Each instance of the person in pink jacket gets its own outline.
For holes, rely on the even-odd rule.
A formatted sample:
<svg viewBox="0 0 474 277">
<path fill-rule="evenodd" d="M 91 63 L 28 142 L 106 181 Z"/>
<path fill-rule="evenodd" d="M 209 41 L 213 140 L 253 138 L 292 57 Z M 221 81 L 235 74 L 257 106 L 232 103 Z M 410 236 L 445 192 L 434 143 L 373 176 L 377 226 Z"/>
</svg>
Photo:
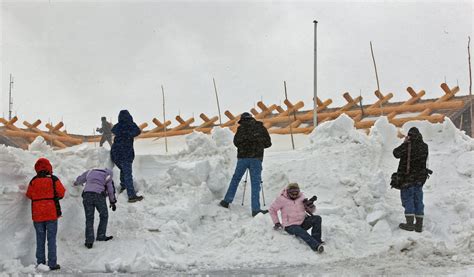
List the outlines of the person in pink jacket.
<svg viewBox="0 0 474 277">
<path fill-rule="evenodd" d="M 305 198 L 304 194 L 300 190 L 298 183 L 290 183 L 273 202 L 270 207 L 269 212 L 273 221 L 275 230 L 282 228 L 288 233 L 300 238 L 310 246 L 312 250 L 320 253 L 324 251 L 323 242 L 321 239 L 321 224 L 322 218 L 318 215 L 313 215 L 316 209 L 313 202 L 317 199 L 315 195 L 310 199 Z M 281 224 L 278 215 L 278 211 L 281 211 Z M 306 231 L 312 228 L 310 236 Z"/>
</svg>

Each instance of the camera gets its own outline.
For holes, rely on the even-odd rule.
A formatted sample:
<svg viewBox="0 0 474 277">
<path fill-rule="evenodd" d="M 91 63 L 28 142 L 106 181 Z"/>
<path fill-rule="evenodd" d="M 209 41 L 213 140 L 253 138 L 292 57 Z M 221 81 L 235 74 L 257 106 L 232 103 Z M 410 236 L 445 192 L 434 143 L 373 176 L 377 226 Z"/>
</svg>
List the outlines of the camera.
<svg viewBox="0 0 474 277">
<path fill-rule="evenodd" d="M 313 196 L 309 199 L 304 199 L 303 202 L 305 205 L 311 205 L 317 200 L 317 196 Z"/>
</svg>

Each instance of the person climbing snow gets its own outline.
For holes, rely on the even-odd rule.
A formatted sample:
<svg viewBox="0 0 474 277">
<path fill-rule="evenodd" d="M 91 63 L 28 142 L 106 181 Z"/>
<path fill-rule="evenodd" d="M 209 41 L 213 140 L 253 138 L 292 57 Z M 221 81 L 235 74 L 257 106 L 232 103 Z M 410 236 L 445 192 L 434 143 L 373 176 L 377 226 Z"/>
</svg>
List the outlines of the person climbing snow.
<svg viewBox="0 0 474 277">
<path fill-rule="evenodd" d="M 99 217 L 100 219 L 97 234 L 96 241 L 107 241 L 113 238 L 113 236 L 106 236 L 108 217 L 106 198 L 108 196 L 111 210 L 116 211 L 116 204 L 115 189 L 113 181 L 113 174 L 112 170 L 106 168 L 104 169 L 92 169 L 86 171 L 76 178 L 73 186 L 79 186 L 85 184 L 82 195 L 86 221 L 85 222 L 85 246 L 89 249 L 93 247 L 94 239 L 94 218 L 95 208 L 99 213 Z"/>
<path fill-rule="evenodd" d="M 429 174 L 430 170 L 426 168 L 426 164 L 428 156 L 428 146 L 423 140 L 423 138 L 420 132 L 416 127 L 411 127 L 403 143 L 392 151 L 395 158 L 400 159 L 397 173 L 403 176 L 403 184 L 400 188 L 400 193 L 402 205 L 405 209 L 404 213 L 406 219 L 406 223 L 400 223 L 399 228 L 408 231 L 422 232 L 424 214 L 423 191 L 423 186 Z"/>
<path fill-rule="evenodd" d="M 45 158 L 39 158 L 34 167 L 37 174 L 29 183 L 26 195 L 32 201 L 31 208 L 33 222 L 36 234 L 36 257 L 37 265 L 41 264 L 46 265 L 45 244 L 47 238 L 48 246 L 48 257 L 47 264 L 51 270 L 57 270 L 61 268 L 57 261 L 57 250 L 56 239 L 58 227 L 58 219 L 61 215 L 61 211 L 59 203 L 59 199 L 64 197 L 66 190 L 58 177 L 54 176 L 51 163 Z"/>
<path fill-rule="evenodd" d="M 288 233 L 302 239 L 306 243 L 309 245 L 312 250 L 321 253 L 324 251 L 323 242 L 321 239 L 321 224 L 322 220 L 319 215 L 313 215 L 316 209 L 314 202 L 316 200 L 315 196 L 310 199 L 305 198 L 304 194 L 300 190 L 298 183 L 290 183 L 273 202 L 270 207 L 269 212 L 273 221 L 275 230 L 283 228 Z M 280 210 L 282 222 L 280 223 L 278 212 Z M 307 231 L 311 228 L 311 235 L 309 235 Z"/>
<path fill-rule="evenodd" d="M 263 123 L 254 119 L 250 113 L 243 112 L 238 122 L 239 126 L 233 140 L 234 145 L 237 147 L 237 164 L 235 170 L 224 199 L 219 203 L 223 208 L 228 208 L 230 203 L 232 203 L 234 198 L 240 181 L 247 170 L 250 172 L 251 184 L 251 202 L 252 216 L 255 216 L 259 213 L 266 214 L 269 210 L 262 210 L 260 206 L 260 197 L 261 181 L 262 165 L 264 153 L 264 149 L 268 148 L 272 145 L 270 136 L 267 130 L 263 125 Z"/>
<path fill-rule="evenodd" d="M 108 142 L 111 147 L 112 145 L 112 133 L 111 128 L 112 130 L 112 124 L 106 120 L 106 117 L 101 117 L 101 124 L 102 124 L 101 128 L 98 128 L 95 130 L 102 134 L 100 142 L 100 147 L 102 147 L 106 140 Z"/>
<path fill-rule="evenodd" d="M 128 196 L 128 202 L 132 203 L 143 200 L 143 196 L 136 195 L 135 189 L 133 183 L 132 166 L 135 155 L 133 145 L 135 137 L 139 135 L 141 131 L 134 121 L 128 110 L 121 110 L 118 117 L 118 123 L 112 128 L 112 132 L 115 136 L 111 149 L 111 158 L 113 162 L 120 170 L 120 183 L 121 187 L 120 192 L 126 189 Z"/>
</svg>

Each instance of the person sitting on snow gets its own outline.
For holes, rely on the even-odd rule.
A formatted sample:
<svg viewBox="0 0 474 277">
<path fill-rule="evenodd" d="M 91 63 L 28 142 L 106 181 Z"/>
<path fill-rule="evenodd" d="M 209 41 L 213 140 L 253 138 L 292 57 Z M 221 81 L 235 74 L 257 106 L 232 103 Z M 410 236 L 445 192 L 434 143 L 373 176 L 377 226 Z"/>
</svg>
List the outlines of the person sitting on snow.
<svg viewBox="0 0 474 277">
<path fill-rule="evenodd" d="M 52 175 L 52 166 L 48 160 L 44 158 L 39 158 L 35 164 L 35 170 L 37 174 L 30 182 L 25 196 L 32 200 L 32 217 L 36 234 L 36 258 L 38 266 L 41 264 L 46 265 L 45 244 L 47 237 L 48 245 L 48 259 L 47 264 L 51 270 L 57 270 L 61 268 L 57 261 L 57 255 L 56 238 L 58 226 L 58 219 L 61 215 L 61 211 L 58 200 L 63 198 L 66 190 L 61 182 L 56 176 Z"/>
<path fill-rule="evenodd" d="M 240 181 L 247 170 L 250 172 L 251 184 L 251 198 L 252 216 L 255 216 L 259 213 L 267 214 L 268 210 L 261 210 L 260 205 L 261 175 L 264 150 L 272 145 L 270 136 L 267 130 L 264 126 L 262 122 L 255 120 L 249 112 L 243 112 L 238 122 L 239 126 L 233 140 L 234 145 L 237 147 L 237 163 L 235 171 L 230 183 L 224 199 L 218 204 L 224 208 L 228 208 L 230 203 L 232 203 Z"/>
<path fill-rule="evenodd" d="M 305 198 L 304 194 L 300 190 L 298 183 L 290 183 L 273 202 L 270 207 L 269 212 L 273 221 L 275 230 L 282 228 L 288 233 L 300 238 L 310 246 L 312 250 L 320 253 L 324 251 L 323 242 L 321 239 L 321 224 L 322 218 L 318 215 L 313 215 L 316 209 L 313 202 L 317 199 L 315 196 L 310 199 Z M 280 223 L 278 216 L 278 211 L 280 211 L 282 222 Z M 312 228 L 310 236 L 306 231 Z"/>
<path fill-rule="evenodd" d="M 95 209 L 98 209 L 100 221 L 97 231 L 97 241 L 107 241 L 113 238 L 113 236 L 106 236 L 108 213 L 106 200 L 106 196 L 108 196 L 112 211 L 116 210 L 116 205 L 115 189 L 113 181 L 113 172 L 109 169 L 91 169 L 78 176 L 73 186 L 85 185 L 82 195 L 86 221 L 85 226 L 85 246 L 90 249 L 93 245 L 94 239 L 94 217 Z"/>
</svg>

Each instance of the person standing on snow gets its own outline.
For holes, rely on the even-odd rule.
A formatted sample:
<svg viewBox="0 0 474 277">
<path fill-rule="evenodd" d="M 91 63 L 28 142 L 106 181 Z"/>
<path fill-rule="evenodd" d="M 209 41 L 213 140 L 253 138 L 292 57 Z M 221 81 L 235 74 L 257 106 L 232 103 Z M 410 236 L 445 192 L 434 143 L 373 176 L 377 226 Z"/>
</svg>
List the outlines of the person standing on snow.
<svg viewBox="0 0 474 277">
<path fill-rule="evenodd" d="M 93 245 L 94 239 L 94 218 L 95 208 L 99 213 L 100 222 L 98 227 L 96 241 L 107 241 L 113 238 L 113 236 L 106 236 L 108 217 L 108 213 L 106 200 L 106 196 L 108 196 L 112 211 L 116 210 L 116 205 L 115 189 L 113 181 L 113 172 L 109 169 L 92 169 L 85 172 L 76 178 L 73 186 L 85 185 L 82 195 L 86 221 L 85 224 L 85 246 L 90 249 Z"/>
<path fill-rule="evenodd" d="M 120 170 L 120 182 L 121 187 L 120 192 L 127 189 L 128 198 L 130 199 L 127 201 L 131 203 L 143 200 L 143 196 L 137 196 L 133 184 L 132 166 L 135 155 L 133 145 L 135 137 L 139 135 L 141 131 L 134 121 L 128 110 L 123 110 L 119 112 L 118 123 L 112 128 L 112 132 L 115 136 L 111 149 L 111 158 L 113 162 Z"/>
<path fill-rule="evenodd" d="M 428 145 L 424 142 L 421 134 L 416 127 L 411 127 L 405 139 L 405 141 L 399 146 L 392 151 L 395 158 L 400 159 L 397 173 L 404 176 L 403 181 L 404 185 L 400 189 L 401 202 L 405 210 L 406 223 L 400 223 L 399 228 L 410 231 L 422 232 L 424 212 L 423 196 L 423 192 L 422 188 L 428 176 L 428 169 L 426 168 L 426 164 L 428 156 Z M 416 217 L 416 224 L 414 222 Z"/>
<path fill-rule="evenodd" d="M 322 220 L 319 215 L 313 215 L 316 209 L 314 203 L 316 196 L 308 200 L 300 190 L 298 183 L 290 183 L 273 202 L 270 207 L 269 212 L 273 221 L 275 230 L 282 228 L 288 233 L 300 238 L 310 246 L 312 250 L 320 253 L 324 251 L 323 242 L 321 239 L 321 224 Z M 278 216 L 278 211 L 281 212 L 282 223 L 280 223 Z M 306 231 L 312 228 L 310 236 Z"/>
<path fill-rule="evenodd" d="M 268 148 L 272 145 L 270 136 L 267 130 L 263 125 L 263 123 L 254 119 L 251 114 L 244 112 L 241 116 L 238 122 L 240 124 L 234 137 L 233 143 L 238 149 L 236 168 L 224 199 L 220 203 L 221 207 L 228 208 L 230 203 L 232 203 L 240 181 L 246 170 L 249 170 L 251 179 L 251 196 L 252 216 L 255 216 L 259 213 L 267 214 L 268 210 L 261 210 L 260 205 L 260 199 L 261 177 L 263 156 L 265 148 Z"/>
<path fill-rule="evenodd" d="M 58 226 L 58 219 L 61 215 L 61 211 L 58 200 L 63 198 L 66 190 L 61 182 L 56 176 L 52 175 L 52 166 L 48 160 L 44 158 L 39 158 L 35 164 L 35 170 L 37 174 L 30 182 L 25 196 L 32 200 L 32 217 L 34 226 L 36 233 L 36 259 L 38 265 L 42 264 L 46 265 L 45 244 L 47 237 L 48 245 L 48 259 L 47 264 L 51 270 L 57 270 L 61 268 L 57 261 L 57 255 L 56 238 Z"/>
<path fill-rule="evenodd" d="M 100 142 L 100 147 L 102 147 L 106 140 L 108 142 L 111 147 L 112 145 L 112 133 L 111 128 L 112 130 L 112 124 L 106 120 L 106 117 L 101 117 L 102 126 L 101 127 L 96 129 L 99 133 L 102 133 L 102 136 Z"/>
</svg>

